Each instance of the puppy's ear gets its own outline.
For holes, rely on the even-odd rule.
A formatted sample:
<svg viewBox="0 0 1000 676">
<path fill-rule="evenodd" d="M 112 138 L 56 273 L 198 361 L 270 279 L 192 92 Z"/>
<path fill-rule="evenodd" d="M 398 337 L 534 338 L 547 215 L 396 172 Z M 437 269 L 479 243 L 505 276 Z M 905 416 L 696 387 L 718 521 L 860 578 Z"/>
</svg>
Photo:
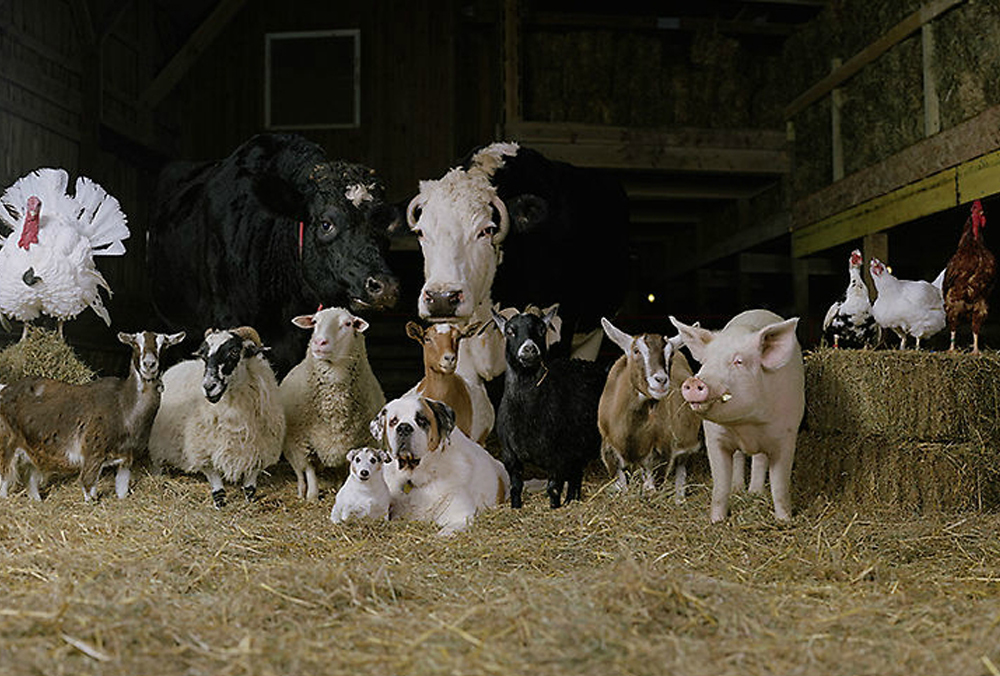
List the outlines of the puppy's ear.
<svg viewBox="0 0 1000 676">
<path fill-rule="evenodd" d="M 352 448 L 347 454 L 346 458 L 349 463 L 353 462 L 354 460 L 361 451 L 365 449 L 362 448 Z"/>
<path fill-rule="evenodd" d="M 455 427 L 456 415 L 453 409 L 445 403 L 436 400 L 426 399 L 427 403 L 435 417 L 437 422 L 438 432 L 442 440 L 447 438 Z"/>
<path fill-rule="evenodd" d="M 385 407 L 379 412 L 375 418 L 370 421 L 370 425 L 369 427 L 371 435 L 376 441 L 380 443 L 383 441 L 384 433 L 384 426 L 386 415 L 386 410 Z"/>
</svg>

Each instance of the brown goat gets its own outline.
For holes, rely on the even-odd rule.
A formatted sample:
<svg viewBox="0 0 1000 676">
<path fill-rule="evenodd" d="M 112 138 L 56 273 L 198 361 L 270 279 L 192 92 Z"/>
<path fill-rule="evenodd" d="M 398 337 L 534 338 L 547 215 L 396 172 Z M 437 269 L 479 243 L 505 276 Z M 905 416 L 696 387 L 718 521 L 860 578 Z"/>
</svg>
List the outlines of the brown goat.
<svg viewBox="0 0 1000 676">
<path fill-rule="evenodd" d="M 468 385 L 464 378 L 455 372 L 458 362 L 459 344 L 462 339 L 476 333 L 480 327 L 479 323 L 462 328 L 446 323 L 438 323 L 426 328 L 412 321 L 406 324 L 407 335 L 422 345 L 425 370 L 424 377 L 416 386 L 416 391 L 426 398 L 446 403 L 455 411 L 456 426 L 477 443 L 483 443 L 490 430 L 476 429 L 475 413 Z M 473 437 L 474 433 L 481 438 Z"/>
<path fill-rule="evenodd" d="M 17 478 L 18 465 L 25 461 L 30 467 L 28 491 L 30 498 L 41 500 L 39 489 L 47 475 L 79 473 L 86 501 L 97 499 L 96 485 L 103 467 L 118 466 L 115 482 L 117 496 L 123 499 L 128 493 L 132 462 L 146 450 L 151 427 L 160 402 L 161 383 L 160 358 L 162 350 L 183 340 L 184 333 L 169 335 L 150 332 L 135 333 L 118 333 L 119 340 L 132 348 L 129 376 L 125 379 L 108 377 L 80 385 L 73 385 L 51 379 L 34 377 L 24 378 L 0 390 L 0 497 L 6 497 Z"/>
<path fill-rule="evenodd" d="M 612 367 L 599 404 L 598 424 L 602 437 L 602 460 L 621 490 L 627 486 L 626 471 L 638 465 L 642 471 L 646 489 L 655 488 L 657 469 L 667 465 L 666 473 L 676 464 L 675 499 L 679 504 L 683 499 L 686 479 L 686 458 L 701 448 L 700 432 L 702 420 L 688 407 L 681 394 L 681 384 L 693 373 L 686 358 L 676 348 L 680 346 L 658 334 L 643 334 L 632 336 L 621 331 L 602 318 L 605 332 L 625 353 Z"/>
</svg>

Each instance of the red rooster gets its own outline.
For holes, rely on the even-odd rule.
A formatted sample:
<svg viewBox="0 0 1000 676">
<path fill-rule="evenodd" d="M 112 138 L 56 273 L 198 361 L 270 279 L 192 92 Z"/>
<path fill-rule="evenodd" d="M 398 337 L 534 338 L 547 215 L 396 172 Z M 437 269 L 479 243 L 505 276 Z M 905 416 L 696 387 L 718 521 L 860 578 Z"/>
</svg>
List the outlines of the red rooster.
<svg viewBox="0 0 1000 676">
<path fill-rule="evenodd" d="M 973 336 L 973 354 L 979 354 L 978 340 L 981 327 L 988 313 L 988 298 L 993 288 L 996 275 L 996 264 L 994 256 L 983 242 L 982 229 L 987 225 L 981 202 L 977 199 L 972 205 L 970 215 L 966 222 L 956 251 L 947 263 L 943 284 L 944 305 L 947 323 L 951 336 L 950 350 L 954 352 L 957 326 L 961 320 L 966 319 L 971 323 Z"/>
</svg>

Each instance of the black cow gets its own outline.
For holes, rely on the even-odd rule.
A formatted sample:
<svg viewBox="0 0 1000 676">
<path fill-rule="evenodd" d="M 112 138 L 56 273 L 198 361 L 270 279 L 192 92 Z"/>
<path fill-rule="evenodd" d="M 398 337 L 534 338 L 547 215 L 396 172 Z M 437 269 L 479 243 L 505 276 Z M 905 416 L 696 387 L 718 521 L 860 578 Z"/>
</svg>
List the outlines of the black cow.
<svg viewBox="0 0 1000 676">
<path fill-rule="evenodd" d="M 384 187 L 372 170 L 354 163 L 328 160 L 320 146 L 296 135 L 262 134 L 250 139 L 222 161 L 207 163 L 171 163 L 160 175 L 147 252 L 155 308 L 167 323 L 198 337 L 205 328 L 252 325 L 272 350 L 269 355 L 280 376 L 302 358 L 308 337 L 290 324 L 293 316 L 314 312 L 318 305 L 381 309 L 395 305 L 400 287 L 383 258 L 388 245 L 387 231 L 398 211 L 384 201 Z"/>
<path fill-rule="evenodd" d="M 602 171 L 550 160 L 537 151 L 511 143 L 496 143 L 477 149 L 456 168 L 437 181 L 421 181 L 420 192 L 410 203 L 407 222 L 420 238 L 425 260 L 425 283 L 417 304 L 421 315 L 433 321 L 448 318 L 482 317 L 484 301 L 499 302 L 503 307 L 560 304 L 559 314 L 563 321 L 563 343 L 571 334 L 599 330 L 601 316 L 613 316 L 623 301 L 628 285 L 628 201 L 622 186 Z M 483 189 L 482 176 L 495 188 L 495 196 Z"/>
</svg>

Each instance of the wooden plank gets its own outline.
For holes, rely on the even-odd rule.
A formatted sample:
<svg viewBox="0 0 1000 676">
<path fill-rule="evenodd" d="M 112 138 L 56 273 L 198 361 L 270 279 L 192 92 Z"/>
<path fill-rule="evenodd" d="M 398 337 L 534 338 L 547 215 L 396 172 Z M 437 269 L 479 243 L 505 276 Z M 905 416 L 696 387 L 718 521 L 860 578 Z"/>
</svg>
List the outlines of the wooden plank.
<svg viewBox="0 0 1000 676">
<path fill-rule="evenodd" d="M 785 235 L 789 232 L 791 220 L 788 212 L 782 212 L 757 225 L 740 230 L 730 237 L 720 241 L 693 256 L 688 252 L 678 254 L 679 260 L 672 261 L 668 268 L 671 277 L 677 277 L 685 273 L 702 268 L 717 260 L 740 253 L 760 244 L 773 240 Z"/>
<path fill-rule="evenodd" d="M 933 0 L 905 18 L 877 40 L 866 47 L 836 70 L 795 99 L 785 108 L 784 115 L 786 119 L 792 118 L 813 103 L 825 96 L 836 87 L 846 81 L 895 45 L 908 37 L 928 22 L 966 0 Z"/>
<path fill-rule="evenodd" d="M 957 204 L 965 204 L 974 200 L 990 196 L 1000 192 L 1000 149 L 981 157 L 965 163 L 957 167 Z"/>
<path fill-rule="evenodd" d="M 793 208 L 793 227 L 798 228 L 807 226 L 847 209 L 946 169 L 975 159 L 1000 148 L 1000 106 L 995 106 L 970 119 L 907 148 L 875 165 L 859 171 L 797 202 Z"/>
<path fill-rule="evenodd" d="M 518 11 L 518 0 L 505 0 L 503 7 L 504 11 L 504 119 L 505 126 L 518 121 L 522 118 L 520 95 L 520 23 Z"/>
<path fill-rule="evenodd" d="M 542 142 L 573 144 L 610 144 L 633 143 L 672 146 L 685 146 L 766 150 L 785 150 L 788 144 L 787 132 L 783 130 L 763 129 L 717 129 L 682 127 L 674 128 L 657 128 L 625 127 L 564 122 L 556 123 L 529 121 L 519 121 L 507 126 L 506 130 L 508 138 L 528 144 Z"/>
<path fill-rule="evenodd" d="M 839 88 L 831 91 L 831 115 L 832 175 L 834 182 L 842 179 L 845 173 L 843 148 L 842 119 L 843 93 Z M 835 70 L 840 67 L 842 61 L 838 58 L 833 58 L 831 67 Z"/>
<path fill-rule="evenodd" d="M 141 102 L 148 107 L 156 107 L 175 87 L 241 8 L 245 5 L 245 0 L 221 0 L 212 12 L 196 30 L 184 45 L 164 67 L 144 91 L 140 98 Z"/>
<path fill-rule="evenodd" d="M 954 167 L 885 195 L 856 206 L 816 223 L 793 231 L 792 238 L 792 252 L 795 257 L 806 256 L 846 242 L 888 229 L 896 225 L 952 207 L 958 203 L 956 187 L 957 171 Z"/>
<path fill-rule="evenodd" d="M 924 110 L 924 122 L 925 136 L 931 136 L 941 131 L 940 106 L 939 97 L 937 91 L 937 78 L 935 73 L 934 42 L 933 24 L 926 24 L 921 28 L 922 42 L 922 62 Z"/>
<path fill-rule="evenodd" d="M 532 147 L 551 159 L 562 161 L 581 166 L 614 169 L 628 169 L 778 175 L 786 173 L 790 170 L 790 159 L 785 151 L 681 147 L 668 147 L 657 145 L 613 144 L 579 144 L 533 143 Z"/>
</svg>

